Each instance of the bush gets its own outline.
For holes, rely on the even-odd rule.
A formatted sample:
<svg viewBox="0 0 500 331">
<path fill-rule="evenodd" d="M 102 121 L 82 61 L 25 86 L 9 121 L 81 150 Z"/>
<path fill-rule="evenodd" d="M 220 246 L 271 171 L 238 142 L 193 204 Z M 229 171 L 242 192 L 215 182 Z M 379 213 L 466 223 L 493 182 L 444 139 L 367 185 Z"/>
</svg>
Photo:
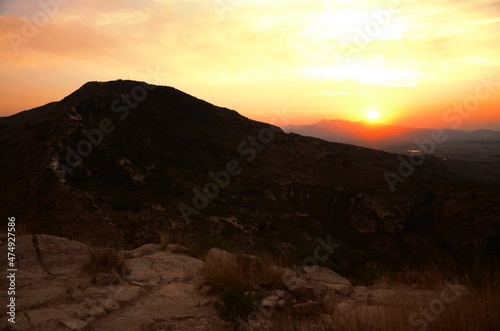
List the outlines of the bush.
<svg viewBox="0 0 500 331">
<path fill-rule="evenodd" d="M 218 314 L 219 318 L 230 323 L 234 326 L 234 330 L 237 331 L 240 324 L 253 312 L 257 309 L 254 302 L 257 298 L 256 295 L 245 293 L 243 287 L 235 286 L 229 286 L 220 295 L 220 301 L 214 303 L 214 307 Z"/>
<path fill-rule="evenodd" d="M 89 249 L 90 259 L 88 263 L 84 265 L 84 270 L 85 270 L 92 274 L 103 273 L 117 273 L 121 275 L 128 273 L 125 261 L 121 254 L 115 249 L 97 247 L 93 247 Z"/>
</svg>

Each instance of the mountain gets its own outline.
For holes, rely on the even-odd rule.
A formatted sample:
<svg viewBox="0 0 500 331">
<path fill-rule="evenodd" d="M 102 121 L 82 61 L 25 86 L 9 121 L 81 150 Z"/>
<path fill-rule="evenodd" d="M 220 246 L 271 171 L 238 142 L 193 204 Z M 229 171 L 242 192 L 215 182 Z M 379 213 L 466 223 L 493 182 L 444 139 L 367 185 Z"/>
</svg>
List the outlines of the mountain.
<svg viewBox="0 0 500 331">
<path fill-rule="evenodd" d="M 170 87 L 156 86 L 140 82 L 119 80 L 108 82 L 89 82 L 62 100 L 0 119 L 0 183 L 4 217 L 15 216 L 19 232 L 52 234 L 102 244 L 131 248 L 145 243 L 158 241 L 158 232 L 169 231 L 184 241 L 197 243 L 201 240 L 236 246 L 243 250 L 263 250 L 299 259 L 315 254 L 318 241 L 335 240 L 341 246 L 329 261 L 344 269 L 348 263 L 360 263 L 378 259 L 387 263 L 415 263 L 444 255 L 471 254 L 479 250 L 500 223 L 500 197 L 496 189 L 466 187 L 434 156 L 426 156 L 417 163 L 405 156 L 283 132 L 278 127 L 248 119 L 234 111 L 216 106 Z M 388 185 L 389 180 L 395 181 L 393 189 Z"/>
<path fill-rule="evenodd" d="M 323 120 L 317 123 L 306 125 L 289 125 L 282 128 L 287 132 L 291 132 L 307 136 L 316 137 L 330 141 L 353 144 L 370 147 L 379 147 L 385 145 L 394 145 L 409 144 L 413 143 L 417 140 L 423 141 L 432 137 L 434 129 L 419 129 L 395 125 L 385 125 L 377 123 L 361 122 L 355 122 L 340 120 Z M 500 131 L 484 130 L 469 131 L 463 130 L 443 129 L 447 142 L 466 141 L 500 141 Z"/>
</svg>

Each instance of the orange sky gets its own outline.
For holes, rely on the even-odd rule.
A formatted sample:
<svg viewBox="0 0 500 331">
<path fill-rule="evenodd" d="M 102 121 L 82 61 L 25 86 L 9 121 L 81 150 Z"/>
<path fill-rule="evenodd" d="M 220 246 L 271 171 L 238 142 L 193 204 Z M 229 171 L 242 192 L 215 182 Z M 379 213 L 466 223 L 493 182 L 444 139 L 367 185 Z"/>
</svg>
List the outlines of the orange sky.
<svg viewBox="0 0 500 331">
<path fill-rule="evenodd" d="M 417 127 L 500 128 L 500 3 L 495 0 L 377 1 L 335 0 L 140 0 L 86 0 L 0 0 L 0 116 L 5 116 L 63 98 L 86 82 L 125 79 L 146 80 L 151 83 L 172 86 L 215 104 L 233 109 L 248 117 L 269 122 L 279 113 L 286 117 L 275 124 L 304 124 L 326 119 L 364 120 L 369 109 L 380 112 L 379 122 Z"/>
</svg>

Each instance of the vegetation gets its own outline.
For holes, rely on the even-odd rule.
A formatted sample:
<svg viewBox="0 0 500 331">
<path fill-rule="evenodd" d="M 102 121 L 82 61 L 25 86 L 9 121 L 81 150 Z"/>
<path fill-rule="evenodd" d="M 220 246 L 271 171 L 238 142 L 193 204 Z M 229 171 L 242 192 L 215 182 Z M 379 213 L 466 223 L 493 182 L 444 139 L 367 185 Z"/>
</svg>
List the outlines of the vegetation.
<svg viewBox="0 0 500 331">
<path fill-rule="evenodd" d="M 103 273 L 107 273 L 123 275 L 128 273 L 128 271 L 124 257 L 120 253 L 117 249 L 97 247 L 93 247 L 89 248 L 90 259 L 86 265 L 84 266 L 84 270 L 92 274 Z"/>
<path fill-rule="evenodd" d="M 220 293 L 219 301 L 214 303 L 214 306 L 220 318 L 230 323 L 234 326 L 234 331 L 237 331 L 240 324 L 253 312 L 257 309 L 254 303 L 258 298 L 257 296 L 251 293 L 245 293 L 243 287 L 235 286 L 230 286 Z"/>
</svg>

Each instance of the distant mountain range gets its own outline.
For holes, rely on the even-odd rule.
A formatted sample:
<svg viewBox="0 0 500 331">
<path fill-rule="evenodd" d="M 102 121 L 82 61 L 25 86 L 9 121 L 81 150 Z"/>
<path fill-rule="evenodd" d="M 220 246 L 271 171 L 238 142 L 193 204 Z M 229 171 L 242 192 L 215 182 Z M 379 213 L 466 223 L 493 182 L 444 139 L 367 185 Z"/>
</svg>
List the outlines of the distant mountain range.
<svg viewBox="0 0 500 331">
<path fill-rule="evenodd" d="M 396 145 L 412 143 L 417 139 L 422 140 L 431 138 L 435 129 L 420 129 L 395 125 L 385 125 L 377 123 L 362 122 L 354 122 L 342 120 L 323 120 L 317 123 L 306 125 L 289 125 L 283 127 L 284 131 L 323 139 L 328 141 L 352 144 L 369 147 L 379 147 L 382 145 Z M 448 141 L 500 141 L 500 131 L 484 130 L 467 131 L 463 130 L 443 129 Z"/>
</svg>

